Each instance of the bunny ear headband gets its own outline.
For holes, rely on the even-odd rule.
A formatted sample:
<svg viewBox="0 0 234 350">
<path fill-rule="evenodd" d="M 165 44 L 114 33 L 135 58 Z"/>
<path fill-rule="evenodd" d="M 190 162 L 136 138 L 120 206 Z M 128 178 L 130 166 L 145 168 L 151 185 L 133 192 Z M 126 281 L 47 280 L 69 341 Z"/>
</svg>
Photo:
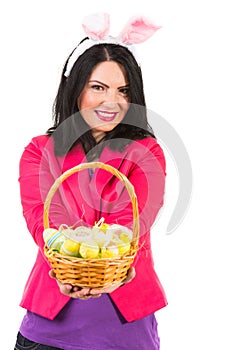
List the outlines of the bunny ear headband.
<svg viewBox="0 0 234 350">
<path fill-rule="evenodd" d="M 141 16 L 131 18 L 125 26 L 121 33 L 117 37 L 113 37 L 108 35 L 110 26 L 109 14 L 105 13 L 96 14 L 85 17 L 82 23 L 82 26 L 89 40 L 85 40 L 80 44 L 76 48 L 73 52 L 68 61 L 65 73 L 63 74 L 67 77 L 69 76 L 73 66 L 80 55 L 84 53 L 86 50 L 95 45 L 106 43 L 109 44 L 117 44 L 125 47 L 131 51 L 134 56 L 136 55 L 134 44 L 138 44 L 145 41 L 154 34 L 157 30 L 161 28 L 160 26 L 157 26 L 151 22 L 146 18 Z"/>
</svg>

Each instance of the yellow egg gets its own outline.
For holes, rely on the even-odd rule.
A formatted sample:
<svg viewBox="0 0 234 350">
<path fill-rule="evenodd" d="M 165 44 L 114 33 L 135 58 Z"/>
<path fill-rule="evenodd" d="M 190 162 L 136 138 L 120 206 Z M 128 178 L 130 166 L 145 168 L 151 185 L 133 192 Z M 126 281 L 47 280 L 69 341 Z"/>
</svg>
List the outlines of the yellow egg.
<svg viewBox="0 0 234 350">
<path fill-rule="evenodd" d="M 78 256 L 79 252 L 80 244 L 71 240 L 67 239 L 68 240 L 65 240 L 60 249 L 60 253 L 64 255 L 73 256 Z"/>
<path fill-rule="evenodd" d="M 98 244 L 94 241 L 89 240 L 91 241 L 82 242 L 80 246 L 79 252 L 80 254 L 83 258 L 88 259 L 97 258 L 99 253 L 99 248 Z"/>
<path fill-rule="evenodd" d="M 124 233 L 121 233 L 119 236 L 120 240 L 124 242 L 125 243 L 130 243 L 130 239 L 128 235 Z"/>
<path fill-rule="evenodd" d="M 101 257 L 104 258 L 114 258 L 118 256 L 119 255 L 118 248 L 116 245 L 110 245 L 112 246 L 102 247 L 101 250 Z"/>
<path fill-rule="evenodd" d="M 120 256 L 124 255 L 125 254 L 130 250 L 130 243 L 121 242 L 123 243 L 118 243 L 117 248 L 118 246 L 118 252 Z"/>
</svg>

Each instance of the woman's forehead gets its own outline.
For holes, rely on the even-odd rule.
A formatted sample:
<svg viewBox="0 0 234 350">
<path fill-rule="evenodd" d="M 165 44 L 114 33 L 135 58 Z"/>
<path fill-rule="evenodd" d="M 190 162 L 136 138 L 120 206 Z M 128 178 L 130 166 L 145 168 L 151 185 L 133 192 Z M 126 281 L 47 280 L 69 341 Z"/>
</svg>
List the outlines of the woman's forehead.
<svg viewBox="0 0 234 350">
<path fill-rule="evenodd" d="M 123 67 L 118 63 L 114 61 L 105 61 L 96 65 L 92 71 L 88 80 L 94 80 L 102 82 L 115 82 L 116 84 L 120 84 L 120 86 L 125 85 L 127 84 L 126 73 L 124 67 Z"/>
</svg>

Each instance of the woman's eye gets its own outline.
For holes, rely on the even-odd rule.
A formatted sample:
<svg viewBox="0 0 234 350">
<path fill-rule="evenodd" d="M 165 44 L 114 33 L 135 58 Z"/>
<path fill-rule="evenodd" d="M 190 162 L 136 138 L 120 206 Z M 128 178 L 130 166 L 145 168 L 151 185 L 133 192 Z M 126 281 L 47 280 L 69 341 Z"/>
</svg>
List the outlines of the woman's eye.
<svg viewBox="0 0 234 350">
<path fill-rule="evenodd" d="M 129 88 L 127 87 L 125 88 L 123 88 L 119 89 L 119 92 L 125 96 L 128 96 L 129 94 Z"/>
<path fill-rule="evenodd" d="M 102 91 L 104 90 L 103 86 L 99 85 L 92 85 L 91 87 L 93 90 Z"/>
</svg>

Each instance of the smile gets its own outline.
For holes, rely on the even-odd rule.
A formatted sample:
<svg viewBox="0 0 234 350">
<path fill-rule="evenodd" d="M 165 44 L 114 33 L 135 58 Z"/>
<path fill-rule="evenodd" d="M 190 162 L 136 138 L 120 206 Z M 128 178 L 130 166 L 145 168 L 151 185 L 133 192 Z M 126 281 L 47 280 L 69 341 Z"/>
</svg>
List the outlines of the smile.
<svg viewBox="0 0 234 350">
<path fill-rule="evenodd" d="M 119 112 L 112 112 L 99 110 L 95 110 L 95 112 L 98 118 L 103 121 L 113 121 L 116 117 L 118 113 Z"/>
</svg>

